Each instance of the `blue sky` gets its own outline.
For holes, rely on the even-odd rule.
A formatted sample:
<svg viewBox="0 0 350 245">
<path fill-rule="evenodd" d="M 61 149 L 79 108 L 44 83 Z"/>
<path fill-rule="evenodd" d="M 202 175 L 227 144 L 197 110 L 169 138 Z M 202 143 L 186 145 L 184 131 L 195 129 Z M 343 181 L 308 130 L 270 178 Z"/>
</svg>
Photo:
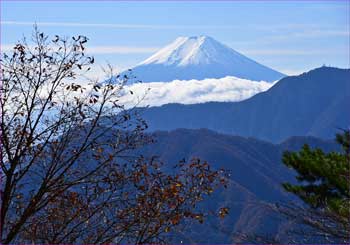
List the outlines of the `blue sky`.
<svg viewBox="0 0 350 245">
<path fill-rule="evenodd" d="M 150 2 L 138 1 L 134 2 L 102 1 L 98 2 L 88 1 L 75 2 L 71 1 L 1 1 L 1 40 L 2 50 L 6 50 L 24 35 L 30 36 L 33 22 L 37 23 L 40 29 L 49 34 L 73 35 L 82 34 L 90 38 L 89 46 L 99 64 L 108 62 L 120 69 L 131 67 L 145 59 L 158 49 L 180 36 L 208 35 L 253 59 L 263 64 L 288 74 L 296 74 L 325 64 L 338 67 L 349 68 L 349 1 L 245 1 L 187 2 L 183 1 L 163 2 L 156 1 Z"/>
</svg>

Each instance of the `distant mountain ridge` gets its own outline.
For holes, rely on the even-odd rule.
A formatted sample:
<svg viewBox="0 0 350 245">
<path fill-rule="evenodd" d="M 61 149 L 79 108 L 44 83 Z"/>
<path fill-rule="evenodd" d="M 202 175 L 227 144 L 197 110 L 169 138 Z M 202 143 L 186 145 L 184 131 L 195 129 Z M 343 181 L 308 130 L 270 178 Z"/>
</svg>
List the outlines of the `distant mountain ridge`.
<svg viewBox="0 0 350 245">
<path fill-rule="evenodd" d="M 189 160 L 194 157 L 208 162 L 213 169 L 223 168 L 230 171 L 230 183 L 228 188 L 211 195 L 205 205 L 214 208 L 225 206 L 230 208 L 229 216 L 225 220 L 212 219 L 208 220 L 202 225 L 195 223 L 181 235 L 177 234 L 175 240 L 171 243 L 189 243 L 230 244 L 241 242 L 234 236 L 234 232 L 243 232 L 262 235 L 270 234 L 278 236 L 282 243 L 286 243 L 291 240 L 282 240 L 287 238 L 285 227 L 286 222 L 277 214 L 269 211 L 264 204 L 268 203 L 285 202 L 295 197 L 282 190 L 281 182 L 294 182 L 294 172 L 283 165 L 281 161 L 282 153 L 286 150 L 298 151 L 306 142 L 312 148 L 320 148 L 327 152 L 332 151 L 340 151 L 340 147 L 332 140 L 324 140 L 312 137 L 293 137 L 280 144 L 274 144 L 260 140 L 222 134 L 205 129 L 194 130 L 184 129 L 178 129 L 170 132 L 159 132 L 152 133 L 156 143 L 146 146 L 141 152 L 145 157 L 156 155 L 166 164 L 176 164 L 182 159 Z M 252 243 L 248 239 L 245 243 Z"/>
<path fill-rule="evenodd" d="M 222 78 L 228 76 L 232 76 L 245 79 L 257 81 L 276 81 L 286 75 L 260 64 L 237 52 L 228 46 L 224 45 L 212 38 L 207 36 L 194 36 L 192 37 L 180 37 L 160 50 L 156 53 L 132 69 L 132 74 L 138 79 L 144 82 L 164 82 L 176 80 L 188 80 L 195 79 L 200 80 L 208 78 Z"/>
<path fill-rule="evenodd" d="M 280 142 L 292 136 L 314 136 L 324 138 L 332 138 L 339 128 L 348 128 L 350 124 L 350 69 L 343 69 L 327 67 L 321 67 L 297 76 L 285 77 L 268 90 L 241 102 L 212 102 L 192 105 L 170 104 L 159 107 L 152 107 L 145 110 L 142 115 L 148 123 L 151 130 L 172 130 L 178 128 L 187 128 L 191 129 L 206 128 L 227 134 L 258 138 L 274 142 Z"/>
</svg>

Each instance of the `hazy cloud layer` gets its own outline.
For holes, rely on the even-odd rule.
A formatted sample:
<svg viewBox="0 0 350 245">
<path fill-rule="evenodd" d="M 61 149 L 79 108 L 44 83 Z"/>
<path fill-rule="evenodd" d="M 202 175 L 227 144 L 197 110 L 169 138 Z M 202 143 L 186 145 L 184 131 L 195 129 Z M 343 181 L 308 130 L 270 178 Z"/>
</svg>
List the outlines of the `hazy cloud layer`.
<svg viewBox="0 0 350 245">
<path fill-rule="evenodd" d="M 317 29 L 319 26 L 316 24 L 275 24 L 266 26 L 265 24 L 245 24 L 244 27 L 237 25 L 209 25 L 205 24 L 199 25 L 178 25 L 156 24 L 141 24 L 119 23 L 101 23 L 69 22 L 46 22 L 26 21 L 6 20 L 2 20 L 0 23 L 2 25 L 7 25 L 28 26 L 32 26 L 36 24 L 39 26 L 62 27 L 84 27 L 89 28 L 93 27 L 102 28 L 130 29 L 189 29 L 193 28 L 204 29 L 240 29 L 246 29 L 246 28 L 263 31 L 269 31 L 292 30 L 299 31 L 291 34 L 292 36 L 309 37 L 332 36 L 348 36 L 350 32 L 346 29 L 334 29 L 333 25 L 324 26 L 328 29 Z"/>
<path fill-rule="evenodd" d="M 203 29 L 240 29 L 241 27 L 234 25 L 166 25 L 162 24 L 158 25 L 152 24 L 133 24 L 111 23 L 92 23 L 70 22 L 39 22 L 21 21 L 5 20 L 0 22 L 1 25 L 10 25 L 29 26 L 33 26 L 35 23 L 39 26 L 62 27 L 84 27 L 89 28 L 93 27 L 102 28 L 128 29 L 196 29 L 194 28 Z"/>
<path fill-rule="evenodd" d="M 91 47 L 87 47 L 87 53 L 92 54 L 134 54 L 134 53 L 138 54 L 147 53 L 145 54 L 153 53 L 159 50 L 161 48 L 159 47 L 154 47 L 134 46 L 89 46 Z"/>
<path fill-rule="evenodd" d="M 216 79 L 192 80 L 175 80 L 171 82 L 142 83 L 130 85 L 125 87 L 123 96 L 121 97 L 120 101 L 129 107 L 137 103 L 141 106 L 158 106 L 170 103 L 193 104 L 214 101 L 226 102 L 231 101 L 240 101 L 248 98 L 260 92 L 268 90 L 274 83 L 263 82 L 257 82 L 229 76 L 224 78 Z M 131 90 L 133 94 L 130 93 Z"/>
</svg>

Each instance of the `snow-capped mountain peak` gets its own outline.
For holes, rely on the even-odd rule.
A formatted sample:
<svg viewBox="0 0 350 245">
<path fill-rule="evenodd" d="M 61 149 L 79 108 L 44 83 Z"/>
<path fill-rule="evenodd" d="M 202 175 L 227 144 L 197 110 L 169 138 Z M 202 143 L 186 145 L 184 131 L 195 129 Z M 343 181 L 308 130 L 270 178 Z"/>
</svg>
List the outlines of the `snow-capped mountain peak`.
<svg viewBox="0 0 350 245">
<path fill-rule="evenodd" d="M 225 49 L 231 49 L 223 45 L 218 42 L 212 38 L 207 36 L 193 36 L 191 37 L 179 37 L 174 41 L 170 44 L 160 50 L 149 58 L 142 62 L 140 65 L 151 64 L 178 65 L 177 66 L 195 65 L 215 63 L 220 63 L 227 59 Z M 232 48 L 230 51 L 238 54 Z"/>
<path fill-rule="evenodd" d="M 208 36 L 193 36 L 191 37 L 179 37 L 147 59 L 132 69 L 134 74 L 140 80 L 144 82 L 172 81 L 177 79 L 184 80 L 196 79 L 201 80 L 208 78 L 222 78 L 228 76 L 232 76 L 245 79 L 257 81 L 276 81 L 285 75 L 258 63 L 239 53 L 233 49 L 223 44 Z"/>
</svg>

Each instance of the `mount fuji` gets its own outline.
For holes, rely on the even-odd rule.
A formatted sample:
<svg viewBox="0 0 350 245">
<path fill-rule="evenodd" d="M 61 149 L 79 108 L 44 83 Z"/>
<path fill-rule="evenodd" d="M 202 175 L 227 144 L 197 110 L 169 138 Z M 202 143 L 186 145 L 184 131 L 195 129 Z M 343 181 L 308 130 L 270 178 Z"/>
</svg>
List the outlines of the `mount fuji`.
<svg viewBox="0 0 350 245">
<path fill-rule="evenodd" d="M 278 80 L 286 75 L 258 63 L 210 37 L 206 36 L 195 36 L 193 37 L 180 37 L 175 40 L 135 67 L 131 69 L 134 77 L 144 82 L 166 82 L 176 80 L 189 80 L 193 79 L 202 80 L 208 78 L 222 78 L 227 76 L 231 76 L 256 81 L 266 81 L 270 82 Z"/>
</svg>

